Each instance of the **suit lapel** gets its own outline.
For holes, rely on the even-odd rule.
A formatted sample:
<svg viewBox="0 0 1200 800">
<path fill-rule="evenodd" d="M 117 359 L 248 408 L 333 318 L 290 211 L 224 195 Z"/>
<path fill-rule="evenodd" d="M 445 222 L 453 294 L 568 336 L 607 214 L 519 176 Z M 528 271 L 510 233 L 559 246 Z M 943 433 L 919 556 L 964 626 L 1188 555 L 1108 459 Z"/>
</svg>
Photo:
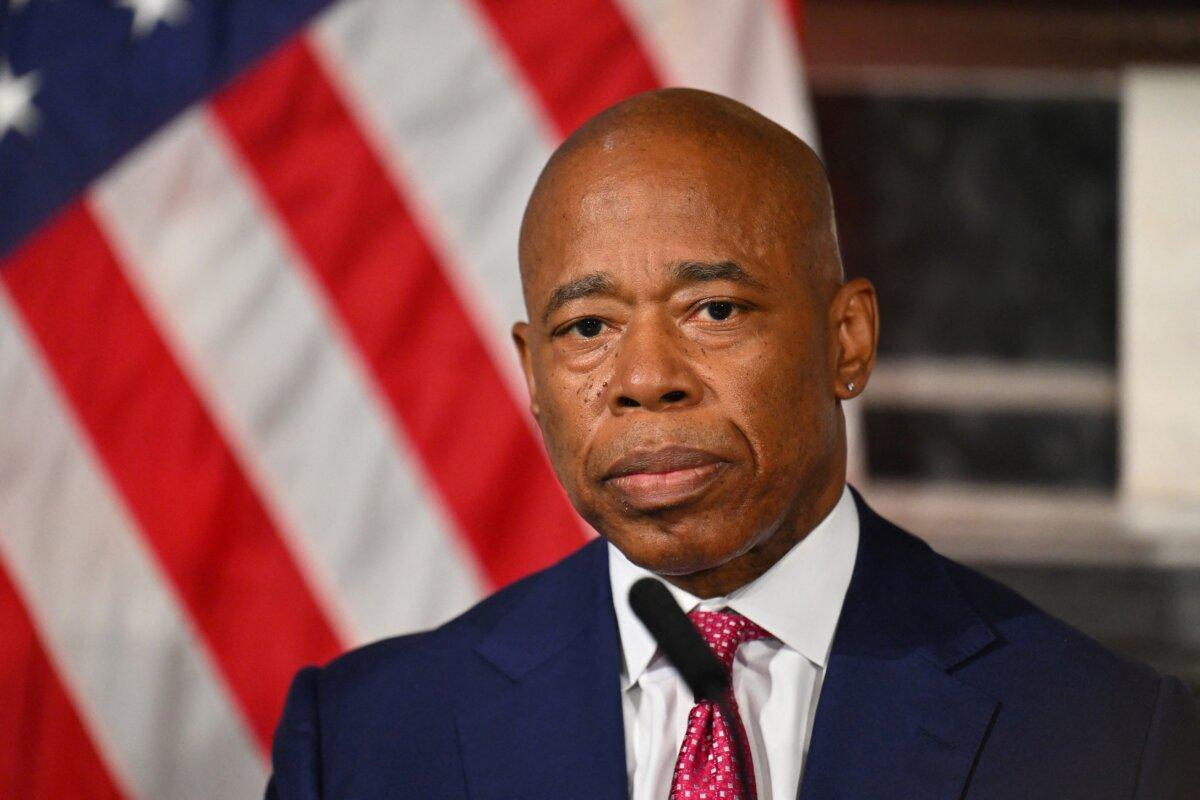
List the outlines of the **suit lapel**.
<svg viewBox="0 0 1200 800">
<path fill-rule="evenodd" d="M 959 680 L 949 671 L 991 644 L 997 636 L 959 594 L 940 563 L 926 545 L 876 516 L 855 493 L 860 519 L 859 551 L 821 692 L 802 784 L 801 800 L 860 797 L 947 800 L 963 796 L 979 750 L 1000 704 Z"/>
<path fill-rule="evenodd" d="M 999 703 L 953 676 L 953 668 L 991 645 L 997 636 L 958 593 L 941 564 L 924 544 L 876 516 L 855 493 L 860 519 L 859 550 L 823 685 L 802 784 L 801 800 L 868 797 L 946 800 L 962 797 Z M 461 711 L 457 721 L 468 794 L 474 800 L 552 797 L 626 798 L 627 793 L 619 680 L 620 650 L 602 539 L 545 576 L 477 646 L 477 655 L 508 678 L 509 684 L 495 696 Z"/>
<path fill-rule="evenodd" d="M 458 723 L 468 794 L 474 800 L 555 797 L 624 798 L 626 793 L 623 726 L 619 684 L 620 652 L 603 540 L 597 540 L 563 567 L 550 572 L 475 649 L 480 656 L 512 681 L 498 696 L 460 712 Z"/>
</svg>

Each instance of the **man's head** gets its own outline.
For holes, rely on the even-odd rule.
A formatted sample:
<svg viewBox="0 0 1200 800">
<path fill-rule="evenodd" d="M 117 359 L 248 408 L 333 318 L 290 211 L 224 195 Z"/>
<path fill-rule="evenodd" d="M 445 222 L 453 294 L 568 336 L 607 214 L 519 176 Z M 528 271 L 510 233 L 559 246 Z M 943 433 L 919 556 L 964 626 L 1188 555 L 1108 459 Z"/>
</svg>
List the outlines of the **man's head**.
<svg viewBox="0 0 1200 800">
<path fill-rule="evenodd" d="M 532 400 L 556 472 L 578 511 L 630 559 L 701 595 L 724 593 L 763 572 L 827 513 L 839 497 L 845 476 L 845 433 L 840 401 L 862 391 L 873 363 L 877 325 L 874 292 L 865 280 L 843 283 L 829 185 L 817 156 L 791 133 L 732 100 L 693 90 L 672 89 L 640 94 L 596 116 L 569 137 L 547 164 L 528 204 L 520 235 L 520 266 L 529 321 L 513 327 Z"/>
</svg>

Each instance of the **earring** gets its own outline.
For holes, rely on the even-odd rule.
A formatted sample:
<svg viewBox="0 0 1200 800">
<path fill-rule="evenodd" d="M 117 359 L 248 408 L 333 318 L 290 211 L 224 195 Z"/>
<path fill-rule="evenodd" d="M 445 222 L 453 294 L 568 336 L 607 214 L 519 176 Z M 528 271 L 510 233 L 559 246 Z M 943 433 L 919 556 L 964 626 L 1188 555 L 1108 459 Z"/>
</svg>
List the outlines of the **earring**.
<svg viewBox="0 0 1200 800">
<path fill-rule="evenodd" d="M 855 386 L 853 382 L 849 382 L 847 386 L 848 391 L 854 392 Z"/>
</svg>

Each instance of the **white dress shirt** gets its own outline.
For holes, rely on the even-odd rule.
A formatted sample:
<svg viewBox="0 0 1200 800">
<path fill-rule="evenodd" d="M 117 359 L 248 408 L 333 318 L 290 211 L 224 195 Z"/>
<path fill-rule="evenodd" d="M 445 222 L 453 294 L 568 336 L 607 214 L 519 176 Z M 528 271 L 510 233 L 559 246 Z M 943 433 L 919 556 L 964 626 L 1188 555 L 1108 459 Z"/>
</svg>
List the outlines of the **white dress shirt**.
<svg viewBox="0 0 1200 800">
<path fill-rule="evenodd" d="M 684 611 L 733 609 L 776 636 L 743 644 L 738 650 L 733 664 L 732 683 L 751 751 L 759 800 L 791 800 L 798 795 L 804 759 L 807 755 L 817 702 L 834 634 L 856 558 L 859 530 L 857 510 L 850 492 L 846 489 L 828 516 L 763 575 L 725 597 L 701 600 L 674 586 L 666 584 Z M 632 563 L 609 543 L 610 578 L 623 655 L 622 696 L 627 773 L 631 800 L 668 800 L 672 775 L 694 698 L 672 666 L 666 661 L 628 604 L 628 590 L 636 580 L 651 573 Z"/>
</svg>

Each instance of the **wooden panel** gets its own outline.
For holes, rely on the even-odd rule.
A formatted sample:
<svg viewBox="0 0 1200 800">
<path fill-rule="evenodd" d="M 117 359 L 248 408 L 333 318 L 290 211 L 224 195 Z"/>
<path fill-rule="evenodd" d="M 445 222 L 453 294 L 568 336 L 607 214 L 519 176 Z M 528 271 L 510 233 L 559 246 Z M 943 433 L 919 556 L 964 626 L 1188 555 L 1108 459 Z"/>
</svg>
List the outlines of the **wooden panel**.
<svg viewBox="0 0 1200 800">
<path fill-rule="evenodd" d="M 866 68 L 1000 68 L 1038 70 L 1113 71 L 1127 63 L 1200 63 L 1200 10 L 1167 8 L 1149 11 L 1108 8 L 1055 7 L 1049 4 L 1015 6 L 1008 4 L 943 4 L 931 2 L 883 2 L 879 0 L 809 0 L 805 5 L 805 55 L 816 87 L 826 80 L 845 81 L 848 71 Z"/>
</svg>

